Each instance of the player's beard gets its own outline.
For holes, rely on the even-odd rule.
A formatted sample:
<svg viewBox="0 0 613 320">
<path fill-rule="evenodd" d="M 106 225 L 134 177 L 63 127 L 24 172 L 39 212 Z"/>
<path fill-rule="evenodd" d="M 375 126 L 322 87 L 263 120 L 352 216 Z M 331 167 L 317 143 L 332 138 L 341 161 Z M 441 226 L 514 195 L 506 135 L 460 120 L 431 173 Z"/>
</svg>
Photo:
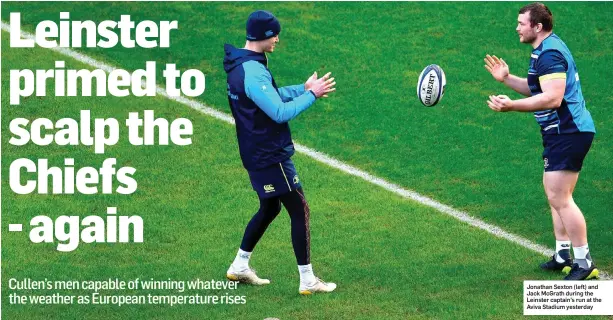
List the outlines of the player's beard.
<svg viewBox="0 0 613 320">
<path fill-rule="evenodd" d="M 532 44 L 536 39 L 537 38 L 535 34 L 522 34 L 520 38 L 520 42 L 528 44 Z"/>
</svg>

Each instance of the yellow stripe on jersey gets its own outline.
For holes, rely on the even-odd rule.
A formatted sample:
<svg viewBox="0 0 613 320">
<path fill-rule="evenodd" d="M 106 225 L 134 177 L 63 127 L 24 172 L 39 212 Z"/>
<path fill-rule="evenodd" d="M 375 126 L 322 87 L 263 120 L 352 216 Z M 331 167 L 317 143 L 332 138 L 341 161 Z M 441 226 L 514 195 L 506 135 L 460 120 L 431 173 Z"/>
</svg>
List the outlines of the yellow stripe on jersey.
<svg viewBox="0 0 613 320">
<path fill-rule="evenodd" d="M 567 78 L 566 73 L 554 73 L 545 75 L 539 77 L 539 81 L 542 82 L 543 82 L 554 79 L 565 79 Z"/>
</svg>

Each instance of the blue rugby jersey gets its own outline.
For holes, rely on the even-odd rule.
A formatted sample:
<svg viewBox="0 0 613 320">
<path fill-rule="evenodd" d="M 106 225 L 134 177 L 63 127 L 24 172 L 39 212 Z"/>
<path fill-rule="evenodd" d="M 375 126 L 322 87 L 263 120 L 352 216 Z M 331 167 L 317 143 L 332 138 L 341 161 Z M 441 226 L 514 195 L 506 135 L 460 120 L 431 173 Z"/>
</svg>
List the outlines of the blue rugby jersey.
<svg viewBox="0 0 613 320">
<path fill-rule="evenodd" d="M 225 46 L 224 68 L 227 74 L 227 87 L 228 99 L 235 122 L 240 155 L 244 167 L 250 171 L 256 171 L 289 159 L 295 151 L 288 122 L 313 104 L 317 97 L 310 91 L 305 91 L 304 84 L 279 88 L 267 67 L 267 60 L 265 54 L 237 48 L 227 44 Z"/>
<path fill-rule="evenodd" d="M 532 95 L 542 94 L 540 82 L 553 79 L 566 79 L 566 86 L 563 100 L 559 108 L 538 111 L 533 114 L 541 128 L 541 134 L 565 134 L 581 132 L 595 132 L 595 127 L 591 116 L 585 105 L 585 101 L 583 97 L 579 80 L 579 75 L 574 61 L 569 49 L 559 37 L 553 33 L 532 51 L 527 80 Z"/>
</svg>

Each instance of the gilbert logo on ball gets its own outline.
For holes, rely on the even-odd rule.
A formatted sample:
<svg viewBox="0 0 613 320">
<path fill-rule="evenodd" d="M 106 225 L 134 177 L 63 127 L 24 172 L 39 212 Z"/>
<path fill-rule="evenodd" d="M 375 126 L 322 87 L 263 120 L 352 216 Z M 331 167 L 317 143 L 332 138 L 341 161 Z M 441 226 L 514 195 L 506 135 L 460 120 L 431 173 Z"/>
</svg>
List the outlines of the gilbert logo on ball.
<svg viewBox="0 0 613 320">
<path fill-rule="evenodd" d="M 423 105 L 431 107 L 437 104 L 443 98 L 446 81 L 445 75 L 441 67 L 435 64 L 430 64 L 421 73 L 418 79 L 417 88 L 417 95 Z"/>
</svg>

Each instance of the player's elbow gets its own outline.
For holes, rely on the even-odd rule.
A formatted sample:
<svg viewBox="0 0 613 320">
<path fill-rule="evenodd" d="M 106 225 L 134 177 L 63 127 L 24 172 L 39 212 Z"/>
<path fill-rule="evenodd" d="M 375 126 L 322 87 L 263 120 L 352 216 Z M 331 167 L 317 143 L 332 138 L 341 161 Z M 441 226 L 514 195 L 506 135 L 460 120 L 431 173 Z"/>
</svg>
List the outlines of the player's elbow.
<svg viewBox="0 0 613 320">
<path fill-rule="evenodd" d="M 278 124 L 280 124 L 288 122 L 289 121 L 279 117 L 276 117 L 272 120 Z"/>
<path fill-rule="evenodd" d="M 261 108 L 269 118 L 273 121 L 278 124 L 281 124 L 286 122 L 290 120 L 286 118 L 284 110 L 282 104 L 261 104 L 261 105 L 266 107 L 261 107 Z"/>
<path fill-rule="evenodd" d="M 272 120 L 278 124 L 280 124 L 285 123 L 289 121 L 289 119 L 287 119 L 283 116 L 283 112 L 280 112 L 280 111 L 276 113 L 274 117 L 272 117 Z"/>
<path fill-rule="evenodd" d="M 556 109 L 560 107 L 562 103 L 563 99 L 563 97 L 554 97 L 550 100 L 550 105 L 548 106 L 552 109 Z"/>
<path fill-rule="evenodd" d="M 562 95 L 550 93 L 550 94 L 547 95 L 546 106 L 550 109 L 556 109 L 560 107 L 562 103 L 564 97 L 562 93 Z"/>
<path fill-rule="evenodd" d="M 290 116 L 289 111 L 286 105 L 282 103 L 278 104 L 276 108 L 276 112 L 274 113 L 274 117 L 271 117 L 273 121 L 274 121 L 278 124 L 280 124 L 288 122 L 294 117 Z"/>
</svg>

